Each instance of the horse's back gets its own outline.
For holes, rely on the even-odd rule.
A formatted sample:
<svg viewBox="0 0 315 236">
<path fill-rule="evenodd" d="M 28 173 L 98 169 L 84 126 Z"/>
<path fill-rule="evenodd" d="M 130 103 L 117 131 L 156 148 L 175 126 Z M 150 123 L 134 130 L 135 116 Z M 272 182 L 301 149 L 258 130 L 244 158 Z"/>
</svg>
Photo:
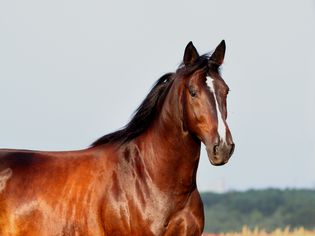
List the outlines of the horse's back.
<svg viewBox="0 0 315 236">
<path fill-rule="evenodd" d="M 68 152 L 44 152 L 20 150 L 0 150 L 0 235 L 100 235 L 101 227 L 99 217 L 97 213 L 103 189 L 99 186 L 101 181 L 106 178 L 106 171 L 97 167 L 101 166 L 97 152 L 93 152 L 88 150 Z"/>
<path fill-rule="evenodd" d="M 5 149 L 0 151 L 0 195 L 5 196 L 11 193 L 16 193 L 23 189 L 24 194 L 27 187 L 32 185 L 31 179 L 37 174 L 39 170 L 42 170 L 43 164 L 49 160 L 49 158 L 44 158 L 40 156 L 40 154 L 34 151 L 22 150 L 13 150 Z M 10 188 L 16 185 L 14 189 Z"/>
</svg>

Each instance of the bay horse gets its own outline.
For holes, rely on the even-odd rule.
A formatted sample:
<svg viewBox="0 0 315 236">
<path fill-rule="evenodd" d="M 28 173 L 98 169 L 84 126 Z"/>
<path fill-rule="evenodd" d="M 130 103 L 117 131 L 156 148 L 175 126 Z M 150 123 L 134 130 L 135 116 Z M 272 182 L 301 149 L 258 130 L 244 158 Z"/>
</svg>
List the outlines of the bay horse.
<svg viewBox="0 0 315 236">
<path fill-rule="evenodd" d="M 201 235 L 204 227 L 204 218 L 203 205 L 196 184 L 196 175 L 200 154 L 201 142 L 205 144 L 209 160 L 214 165 L 222 165 L 228 162 L 234 150 L 234 145 L 227 123 L 227 108 L 226 101 L 229 88 L 220 75 L 219 69 L 224 60 L 225 43 L 223 40 L 216 48 L 211 55 L 207 54 L 200 56 L 191 42 L 186 46 L 182 63 L 174 73 L 168 73 L 160 78 L 139 107 L 130 121 L 124 128 L 101 137 L 86 149 L 77 151 L 67 151 L 53 152 L 0 149 L 0 236 L 37 236 L 78 235 L 82 236 L 167 235 Z"/>
</svg>

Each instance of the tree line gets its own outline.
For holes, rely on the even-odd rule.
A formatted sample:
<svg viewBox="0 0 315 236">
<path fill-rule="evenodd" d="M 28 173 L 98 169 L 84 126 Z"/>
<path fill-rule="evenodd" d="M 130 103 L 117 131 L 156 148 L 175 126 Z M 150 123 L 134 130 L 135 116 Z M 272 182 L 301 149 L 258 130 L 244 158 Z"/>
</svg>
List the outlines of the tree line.
<svg viewBox="0 0 315 236">
<path fill-rule="evenodd" d="M 284 228 L 289 226 L 291 229 L 299 227 L 303 227 L 307 229 L 315 229 L 315 190 L 301 189 L 300 190 L 292 189 L 281 190 L 277 189 L 268 189 L 264 190 L 249 190 L 244 192 L 232 191 L 222 194 L 207 192 L 201 194 L 205 209 L 206 220 L 205 225 L 205 232 L 211 232 L 215 233 L 224 232 L 235 232 L 240 231 L 245 224 L 252 229 L 256 228 L 263 229 L 267 231 L 271 231 L 277 228 Z"/>
</svg>

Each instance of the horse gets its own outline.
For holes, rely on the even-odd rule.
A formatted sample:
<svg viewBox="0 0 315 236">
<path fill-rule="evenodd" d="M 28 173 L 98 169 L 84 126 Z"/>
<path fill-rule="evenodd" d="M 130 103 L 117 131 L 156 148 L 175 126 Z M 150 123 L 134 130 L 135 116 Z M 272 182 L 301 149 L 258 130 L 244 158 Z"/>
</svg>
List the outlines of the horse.
<svg viewBox="0 0 315 236">
<path fill-rule="evenodd" d="M 201 142 L 205 145 L 209 160 L 214 166 L 224 165 L 230 158 L 235 148 L 227 121 L 227 95 L 230 89 L 221 77 L 220 68 L 224 59 L 226 47 L 224 39 L 211 54 L 199 55 L 192 42 L 187 43 L 182 62 L 175 72 L 166 74 L 160 78 L 135 112 L 127 125 L 116 131 L 100 138 L 83 150 L 57 152 L 4 149 L 0 149 L 0 236 L 37 236 L 78 235 L 83 236 L 166 235 L 201 235 L 204 227 L 204 218 L 203 205 L 196 183 L 196 174 L 200 157 Z"/>
</svg>

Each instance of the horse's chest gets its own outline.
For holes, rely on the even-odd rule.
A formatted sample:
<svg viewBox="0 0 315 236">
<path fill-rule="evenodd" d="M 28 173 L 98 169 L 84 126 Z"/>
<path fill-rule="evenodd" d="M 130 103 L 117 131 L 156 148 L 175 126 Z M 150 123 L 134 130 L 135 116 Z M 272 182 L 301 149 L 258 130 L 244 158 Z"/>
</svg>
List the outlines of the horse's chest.
<svg viewBox="0 0 315 236">
<path fill-rule="evenodd" d="M 109 197 L 109 205 L 103 209 L 105 209 L 103 217 L 105 230 L 110 235 L 115 235 L 115 232 L 119 232 L 119 235 L 163 235 L 167 226 L 170 217 L 172 212 L 171 202 L 164 196 L 153 192 L 155 191 L 150 191 L 146 193 L 134 193 L 132 196 L 126 193 L 117 196 L 116 193 L 112 193 Z"/>
</svg>

